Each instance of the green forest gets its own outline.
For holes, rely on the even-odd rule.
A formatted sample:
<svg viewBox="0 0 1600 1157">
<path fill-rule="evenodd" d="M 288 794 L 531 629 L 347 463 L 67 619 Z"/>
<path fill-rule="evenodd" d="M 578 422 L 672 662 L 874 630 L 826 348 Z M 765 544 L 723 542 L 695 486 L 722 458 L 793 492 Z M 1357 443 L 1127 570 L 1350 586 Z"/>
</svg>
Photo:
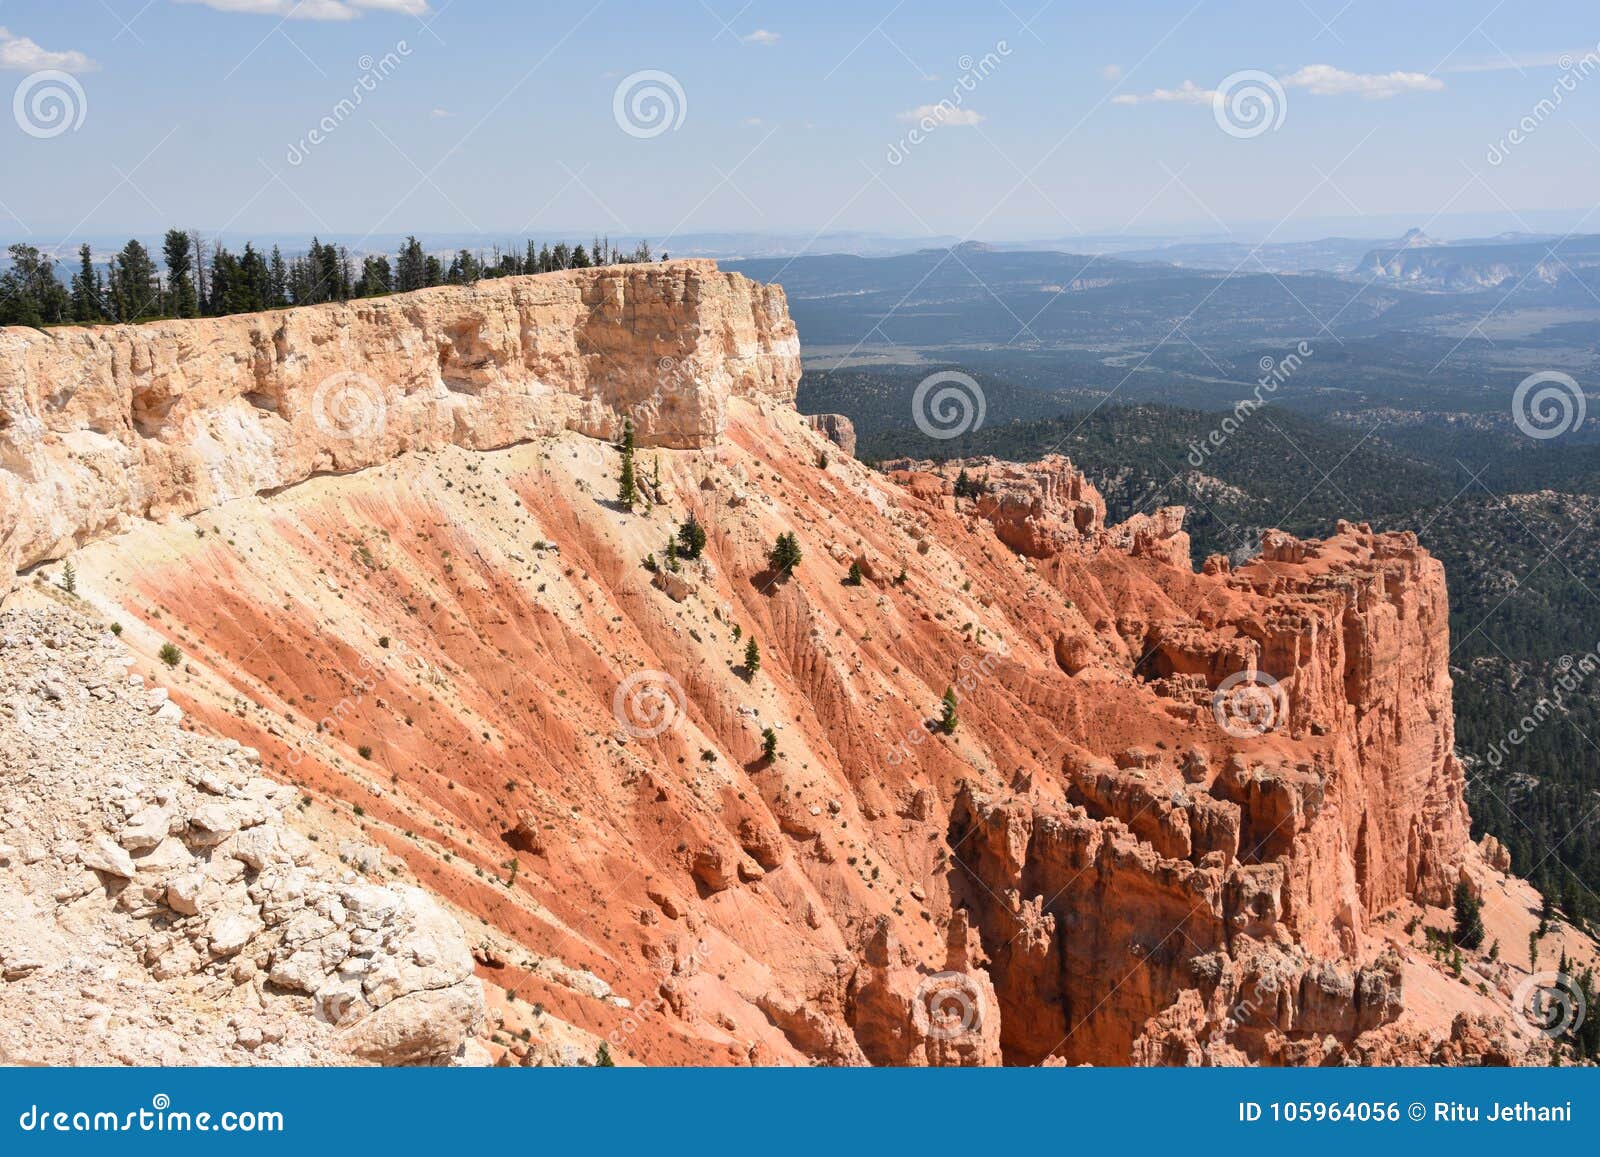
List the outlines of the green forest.
<svg viewBox="0 0 1600 1157">
<path fill-rule="evenodd" d="M 172 229 L 164 235 L 159 261 L 141 241 L 132 238 L 105 263 L 98 262 L 89 244 L 78 247 L 76 264 L 65 278 L 52 257 L 31 245 L 19 243 L 9 246 L 10 265 L 0 277 L 0 325 L 36 326 L 141 322 L 161 318 L 210 317 L 386 295 L 440 285 L 464 285 L 496 277 L 656 260 L 647 242 L 623 253 L 602 236 L 588 244 L 535 244 L 485 254 L 461 248 L 446 259 L 426 252 L 415 236 L 409 236 L 392 259 L 386 254 L 353 255 L 346 247 L 312 239 L 307 251 L 286 258 L 278 244 L 265 251 L 248 241 L 237 254 L 219 242 L 207 243 L 198 232 Z"/>
</svg>

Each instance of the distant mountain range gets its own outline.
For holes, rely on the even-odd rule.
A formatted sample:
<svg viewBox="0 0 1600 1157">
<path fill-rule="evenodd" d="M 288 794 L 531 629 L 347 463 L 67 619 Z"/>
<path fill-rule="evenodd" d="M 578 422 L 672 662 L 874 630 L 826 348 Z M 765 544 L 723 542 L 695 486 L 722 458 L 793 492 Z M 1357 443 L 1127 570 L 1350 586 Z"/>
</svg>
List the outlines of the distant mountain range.
<svg viewBox="0 0 1600 1157">
<path fill-rule="evenodd" d="M 1471 327 L 1493 312 L 1502 326 L 1513 323 L 1502 304 L 1535 311 L 1558 307 L 1595 313 L 1600 285 L 1600 236 L 1530 241 L 1526 236 L 1441 245 L 1416 232 L 1376 249 L 1368 242 L 1346 271 L 1278 270 L 1236 259 L 1228 266 L 1187 267 L 1133 256 L 1013 250 L 972 243 L 880 258 L 845 254 L 725 261 L 724 267 L 783 285 L 802 336 L 813 356 L 826 357 L 868 349 L 895 351 L 985 347 L 1079 349 L 1101 358 L 1158 345 L 1197 343 L 1212 350 L 1251 342 L 1277 347 L 1303 337 L 1326 337 L 1325 324 L 1343 340 L 1404 330 L 1443 341 L 1423 370 L 1460 348 Z M 1552 322 L 1537 312 L 1515 322 L 1536 331 Z"/>
<path fill-rule="evenodd" d="M 1354 273 L 1362 278 L 1379 278 L 1416 288 L 1449 291 L 1465 291 L 1531 285 L 1553 285 L 1600 265 L 1600 236 L 1542 237 L 1520 235 L 1445 244 L 1409 235 L 1398 246 L 1374 248 L 1364 256 Z"/>
<path fill-rule="evenodd" d="M 1231 274 L 1328 274 L 1424 290 L 1471 291 L 1519 284 L 1553 285 L 1600 262 L 1600 235 L 1518 232 L 1455 240 L 1438 240 L 1414 227 L 1396 239 L 1353 236 L 1278 241 L 1210 237 L 1098 235 L 997 242 L 964 242 L 953 236 L 910 237 L 869 231 L 840 230 L 811 233 L 703 232 L 671 236 L 613 235 L 608 240 L 626 250 L 647 239 L 657 253 L 752 264 L 771 258 L 791 278 L 796 260 L 822 261 L 832 293 L 840 290 L 832 275 L 847 269 L 848 259 L 910 258 L 949 251 L 1047 257 L 1085 264 L 1092 260 L 1103 275 L 1108 261 Z M 441 255 L 465 249 L 485 254 L 523 249 L 527 236 L 456 232 L 424 232 L 417 235 L 428 252 Z M 75 261 L 78 244 L 87 240 L 101 263 L 126 243 L 127 235 L 86 235 L 34 245 L 64 264 Z M 397 252 L 407 235 L 325 233 L 320 241 L 347 247 L 355 258 Z M 248 239 L 264 250 L 278 244 L 289 256 L 307 250 L 313 237 L 307 234 L 229 234 L 214 238 L 238 251 Z M 535 230 L 535 241 L 589 242 L 593 230 Z M 160 235 L 135 234 L 153 252 L 160 250 Z M 0 253 L 0 270 L 10 262 Z"/>
</svg>

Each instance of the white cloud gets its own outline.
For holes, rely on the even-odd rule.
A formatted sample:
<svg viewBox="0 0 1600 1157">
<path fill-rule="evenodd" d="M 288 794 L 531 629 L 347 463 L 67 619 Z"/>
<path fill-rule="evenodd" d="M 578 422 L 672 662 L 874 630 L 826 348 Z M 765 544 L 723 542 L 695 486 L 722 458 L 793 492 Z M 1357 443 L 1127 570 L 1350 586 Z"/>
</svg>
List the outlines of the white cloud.
<svg viewBox="0 0 1600 1157">
<path fill-rule="evenodd" d="M 761 118 L 756 116 L 751 116 L 744 119 L 744 125 L 752 127 L 758 127 L 762 126 L 763 122 Z"/>
<path fill-rule="evenodd" d="M 769 46 L 775 44 L 781 39 L 781 34 L 765 29 L 759 28 L 749 34 L 740 38 L 745 43 Z"/>
<path fill-rule="evenodd" d="M 1215 94 L 1213 90 L 1200 88 L 1191 81 L 1185 80 L 1177 89 L 1157 89 L 1149 93 L 1139 94 L 1120 94 L 1112 98 L 1113 104 L 1132 105 L 1151 103 L 1181 103 L 1210 104 Z"/>
<path fill-rule="evenodd" d="M 1113 63 L 1102 66 L 1098 71 L 1099 75 L 1104 79 L 1112 81 L 1120 79 L 1123 74 L 1123 70 L 1121 66 Z"/>
<path fill-rule="evenodd" d="M 29 38 L 16 36 L 0 26 L 0 69 L 32 72 L 51 69 L 74 73 L 92 71 L 99 65 L 83 53 L 75 50 L 53 51 L 46 50 Z"/>
<path fill-rule="evenodd" d="M 900 114 L 899 119 L 905 121 L 915 121 L 930 120 L 942 125 L 963 126 L 975 126 L 983 122 L 985 118 L 975 110 L 964 108 L 946 102 L 938 104 L 925 104 Z"/>
<path fill-rule="evenodd" d="M 431 117 L 438 119 L 445 119 L 453 116 L 449 111 L 443 108 L 435 108 L 431 110 Z"/>
<path fill-rule="evenodd" d="M 178 3 L 200 4 L 221 12 L 274 16 L 284 19 L 323 21 L 346 21 L 358 18 L 366 11 L 392 12 L 419 17 L 430 13 L 428 0 L 174 0 Z"/>
<path fill-rule="evenodd" d="M 1368 99 L 1386 99 L 1406 92 L 1431 92 L 1444 90 L 1444 81 L 1422 73 L 1398 71 L 1382 74 L 1363 74 L 1353 73 L 1328 65 L 1308 65 L 1278 79 L 1283 88 L 1298 88 L 1317 96 L 1358 95 Z M 1112 103 L 1123 105 L 1164 103 L 1211 104 L 1215 95 L 1214 90 L 1200 87 L 1186 80 L 1175 89 L 1157 89 L 1151 92 L 1120 94 L 1112 97 Z"/>
<path fill-rule="evenodd" d="M 1405 92 L 1441 91 L 1445 86 L 1443 81 L 1424 73 L 1397 71 L 1381 74 L 1356 74 L 1325 64 L 1307 66 L 1279 79 L 1285 88 L 1302 88 L 1318 96 L 1359 95 L 1369 99 L 1386 99 Z"/>
</svg>

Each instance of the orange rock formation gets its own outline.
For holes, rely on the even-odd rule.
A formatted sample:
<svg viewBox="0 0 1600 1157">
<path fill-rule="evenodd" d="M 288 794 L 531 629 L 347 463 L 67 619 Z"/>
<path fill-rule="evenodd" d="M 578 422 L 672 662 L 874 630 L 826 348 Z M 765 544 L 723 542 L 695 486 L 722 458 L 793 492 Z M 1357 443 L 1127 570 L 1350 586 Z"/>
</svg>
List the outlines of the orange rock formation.
<svg viewBox="0 0 1600 1157">
<path fill-rule="evenodd" d="M 507 1064 L 575 1054 L 606 1038 L 615 1057 L 653 1063 L 1215 1063 L 1519 1059 L 1536 1041 L 1509 1014 L 1510 973 L 1479 990 L 1443 974 L 1404 924 L 1444 903 L 1463 872 L 1490 892 L 1510 886 L 1471 843 L 1453 743 L 1444 573 L 1411 537 L 1343 523 L 1322 543 L 1274 535 L 1250 565 L 1193 564 L 1176 507 L 1107 526 L 1103 499 L 1067 461 L 966 464 L 985 492 L 957 500 L 950 467 L 898 462 L 887 477 L 863 468 L 791 408 L 799 361 L 781 294 L 695 261 L 562 274 L 220 322 L 0 336 L 0 524 L 11 560 L 24 564 L 76 544 L 77 587 L 148 657 L 169 640 L 186 656 L 176 673 L 151 665 L 189 721 L 260 749 L 265 770 L 346 814 L 483 932 L 479 963 L 501 1031 L 492 1048 Z M 384 431 L 330 448 L 306 410 L 319 377 L 348 371 L 381 382 Z M 631 514 L 615 504 L 618 451 L 603 441 L 634 415 L 643 503 Z M 675 390 L 692 437 L 656 421 L 662 357 L 696 368 Z M 704 556 L 669 571 L 664 544 L 691 511 L 710 532 Z M 779 532 L 795 533 L 805 556 L 791 574 L 772 574 L 766 555 Z M 935 727 L 946 687 L 959 698 L 954 731 Z M 750 673 L 742 653 L 753 636 L 762 662 Z"/>
</svg>

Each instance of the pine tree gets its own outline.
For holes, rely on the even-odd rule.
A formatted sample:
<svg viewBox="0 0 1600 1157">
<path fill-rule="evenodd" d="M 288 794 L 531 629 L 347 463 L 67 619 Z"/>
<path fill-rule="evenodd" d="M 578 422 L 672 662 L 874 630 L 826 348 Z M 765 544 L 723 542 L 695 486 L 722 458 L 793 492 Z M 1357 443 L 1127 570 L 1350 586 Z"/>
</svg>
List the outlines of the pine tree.
<svg viewBox="0 0 1600 1157">
<path fill-rule="evenodd" d="M 778 537 L 774 546 L 769 553 L 769 567 L 780 576 L 785 576 L 802 560 L 802 551 L 793 532 L 783 532 Z"/>
<path fill-rule="evenodd" d="M 254 312 L 269 308 L 271 300 L 271 273 L 267 261 L 252 243 L 247 242 L 238 264 L 239 289 L 236 297 L 243 311 Z"/>
<path fill-rule="evenodd" d="M 958 701 L 953 687 L 947 685 L 947 689 L 942 698 L 941 707 L 941 715 L 938 726 L 940 731 L 947 735 L 954 733 L 958 725 L 957 712 Z"/>
<path fill-rule="evenodd" d="M 778 742 L 775 730 L 770 726 L 763 729 L 762 736 L 762 759 L 769 762 L 776 758 Z"/>
<path fill-rule="evenodd" d="M 761 663 L 760 652 L 756 639 L 752 636 L 747 642 L 744 652 L 744 662 L 747 678 L 753 678 L 760 668 Z"/>
<path fill-rule="evenodd" d="M 63 565 L 61 585 L 63 590 L 69 594 L 75 594 L 77 590 L 76 575 L 75 567 L 70 560 L 66 560 Z"/>
<path fill-rule="evenodd" d="M 850 567 L 845 581 L 848 585 L 859 586 L 863 583 L 863 573 L 858 561 L 853 560 Z"/>
<path fill-rule="evenodd" d="M 213 253 L 210 276 L 211 298 L 207 305 L 207 312 L 214 316 L 225 316 L 244 311 L 248 299 L 246 283 L 238 258 L 218 243 Z"/>
<path fill-rule="evenodd" d="M 638 500 L 633 457 L 631 453 L 624 453 L 619 476 L 618 503 L 625 511 L 632 512 Z"/>
<path fill-rule="evenodd" d="M 90 245 L 86 243 L 79 247 L 79 271 L 73 276 L 71 284 L 72 313 L 74 321 L 80 324 L 92 324 L 106 320 L 106 312 L 102 279 L 94 264 Z"/>
<path fill-rule="evenodd" d="M 1562 909 L 1568 920 L 1578 927 L 1582 927 L 1582 901 L 1575 880 L 1569 877 L 1563 890 L 1561 905 Z"/>
<path fill-rule="evenodd" d="M 397 259 L 395 285 L 396 289 L 402 293 L 423 288 L 427 285 L 427 258 L 420 243 L 415 236 L 409 236 L 402 245 Z"/>
<path fill-rule="evenodd" d="M 359 297 L 374 297 L 388 294 L 393 291 L 393 280 L 389 261 L 387 257 L 382 255 L 370 255 L 364 258 L 361 276 L 355 288 L 355 294 Z"/>
<path fill-rule="evenodd" d="M 70 295 L 56 278 L 53 260 L 31 245 L 17 243 L 8 247 L 12 265 L 0 279 L 0 324 L 36 326 L 61 323 L 70 319 L 72 305 Z"/>
<path fill-rule="evenodd" d="M 699 559 L 707 542 L 706 532 L 692 511 L 678 529 L 677 536 L 683 558 Z"/>
<path fill-rule="evenodd" d="M 136 239 L 131 239 L 113 259 L 111 276 L 114 319 L 125 324 L 156 317 L 161 306 L 156 267 L 146 248 Z"/>
<path fill-rule="evenodd" d="M 190 234 L 185 230 L 173 229 L 164 234 L 163 253 L 167 268 L 167 296 L 166 313 L 170 316 L 189 318 L 199 316 L 199 301 L 192 273 L 193 255 Z"/>
<path fill-rule="evenodd" d="M 615 1067 L 615 1063 L 611 1056 L 608 1043 L 602 1040 L 598 1048 L 594 1067 Z"/>
<path fill-rule="evenodd" d="M 288 306 L 288 272 L 279 247 L 274 244 L 269 261 L 268 304 L 269 308 L 277 309 Z"/>
<path fill-rule="evenodd" d="M 1465 879 L 1457 884 L 1454 896 L 1455 929 L 1454 936 L 1456 944 L 1469 949 L 1475 949 L 1482 944 L 1485 934 L 1481 913 L 1482 903 L 1473 893 L 1471 886 Z"/>
<path fill-rule="evenodd" d="M 1582 1058 L 1593 1061 L 1600 1057 L 1600 1017 L 1595 1010 L 1600 1007 L 1600 996 L 1592 968 L 1588 968 L 1577 980 L 1583 999 L 1583 1006 L 1589 1013 L 1574 1027 L 1575 1047 Z"/>
<path fill-rule="evenodd" d="M 622 453 L 621 469 L 619 478 L 618 503 L 625 511 L 633 512 L 638 499 L 634 465 L 634 432 L 631 418 L 625 418 L 621 449 Z"/>
<path fill-rule="evenodd" d="M 191 230 L 189 234 L 191 259 L 196 295 L 197 306 L 202 309 L 208 297 L 206 270 L 204 256 L 205 246 L 203 237 L 199 230 Z"/>
</svg>

